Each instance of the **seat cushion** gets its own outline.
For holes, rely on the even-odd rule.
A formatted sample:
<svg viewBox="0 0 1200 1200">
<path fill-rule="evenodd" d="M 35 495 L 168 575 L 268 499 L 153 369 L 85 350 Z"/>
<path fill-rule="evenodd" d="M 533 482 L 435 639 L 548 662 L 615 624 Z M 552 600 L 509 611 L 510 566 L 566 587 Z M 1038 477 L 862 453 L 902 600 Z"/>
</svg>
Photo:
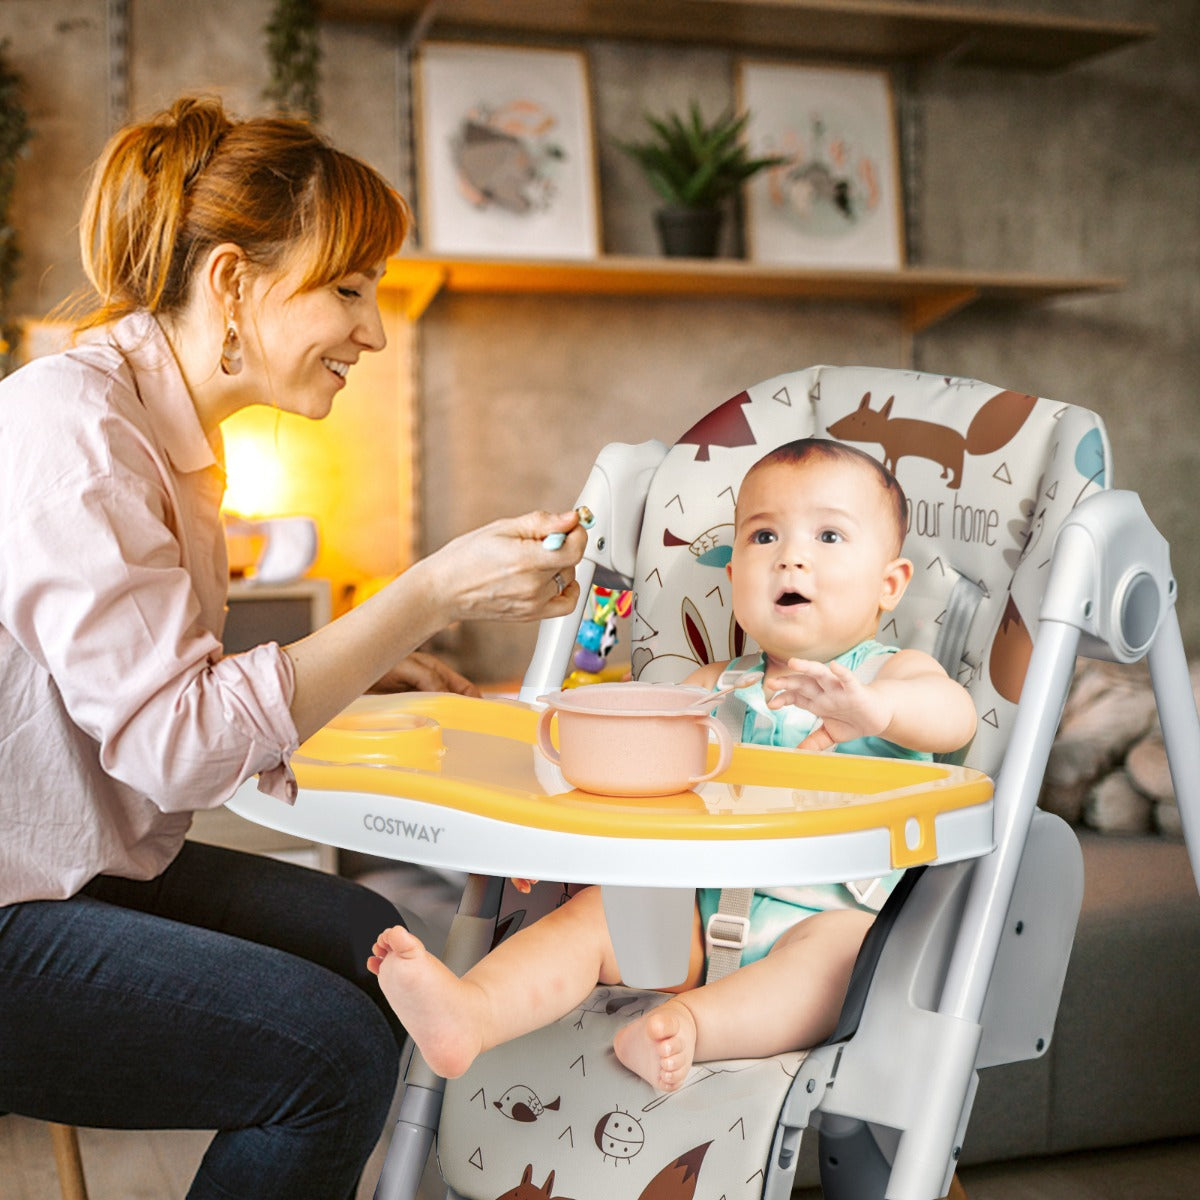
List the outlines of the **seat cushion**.
<svg viewBox="0 0 1200 1200">
<path fill-rule="evenodd" d="M 445 1180 L 468 1200 L 491 1200 L 530 1180 L 539 1187 L 553 1174 L 547 1194 L 579 1200 L 696 1195 L 731 1200 L 758 1200 L 781 1105 L 806 1056 L 801 1052 L 762 1060 L 730 1060 L 696 1065 L 679 1091 L 660 1094 L 618 1063 L 610 1045 L 618 1027 L 665 1000 L 665 995 L 604 986 L 573 1012 L 544 1029 L 482 1054 L 466 1075 L 447 1084 L 438 1137 L 438 1159 Z"/>
</svg>

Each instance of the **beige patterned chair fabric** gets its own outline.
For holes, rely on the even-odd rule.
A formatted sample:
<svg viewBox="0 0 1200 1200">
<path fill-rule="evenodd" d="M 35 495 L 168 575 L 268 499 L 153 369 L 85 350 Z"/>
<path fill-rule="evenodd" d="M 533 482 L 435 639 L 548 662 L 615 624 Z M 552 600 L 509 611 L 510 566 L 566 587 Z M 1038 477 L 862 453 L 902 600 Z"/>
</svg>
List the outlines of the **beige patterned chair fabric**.
<svg viewBox="0 0 1200 1200">
<path fill-rule="evenodd" d="M 460 1195 L 477 1200 L 551 1200 L 690 1200 L 690 1196 L 748 1200 L 760 1198 L 781 1100 L 806 1057 L 797 1052 L 761 1060 L 735 1060 L 697 1065 L 680 1091 L 662 1095 L 618 1064 L 611 1048 L 615 1028 L 667 999 L 664 994 L 609 987 L 597 989 L 582 1007 L 552 1025 L 484 1055 L 464 1078 L 448 1083 L 438 1139 L 438 1159 L 444 1178 Z"/>
</svg>

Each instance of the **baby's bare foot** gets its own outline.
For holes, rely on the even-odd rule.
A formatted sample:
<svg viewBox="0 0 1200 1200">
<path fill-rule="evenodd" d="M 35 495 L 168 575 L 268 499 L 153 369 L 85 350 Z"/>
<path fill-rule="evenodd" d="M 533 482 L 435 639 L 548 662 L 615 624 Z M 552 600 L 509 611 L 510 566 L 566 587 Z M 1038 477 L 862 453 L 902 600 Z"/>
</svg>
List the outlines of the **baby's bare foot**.
<svg viewBox="0 0 1200 1200">
<path fill-rule="evenodd" d="M 620 1030 L 614 1038 L 614 1052 L 622 1064 L 660 1091 L 673 1091 L 681 1086 L 692 1066 L 697 1038 L 697 1031 L 694 1017 L 685 1003 L 675 997 Z"/>
<path fill-rule="evenodd" d="M 396 927 L 381 937 L 382 946 L 376 945 L 381 989 L 431 1069 L 443 1078 L 454 1078 L 464 1073 L 481 1050 L 479 990 L 459 978 L 434 956 L 428 953 L 419 939 L 402 927 Z M 381 956 L 377 953 L 382 947 L 386 952 Z"/>
</svg>

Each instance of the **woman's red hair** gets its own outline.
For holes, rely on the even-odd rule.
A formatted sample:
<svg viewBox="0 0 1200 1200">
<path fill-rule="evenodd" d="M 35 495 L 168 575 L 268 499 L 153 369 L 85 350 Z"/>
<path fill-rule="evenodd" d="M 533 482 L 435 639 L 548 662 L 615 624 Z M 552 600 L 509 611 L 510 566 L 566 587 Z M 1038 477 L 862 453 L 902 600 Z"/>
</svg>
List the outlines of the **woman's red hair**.
<svg viewBox="0 0 1200 1200">
<path fill-rule="evenodd" d="M 412 221 L 406 201 L 371 166 L 334 148 L 305 121 L 273 117 L 233 121 L 215 97 L 183 97 L 159 115 L 120 130 L 109 142 L 96 165 L 84 209 L 80 232 L 83 266 L 95 293 L 83 299 L 77 319 L 80 329 L 104 324 L 141 308 L 168 316 L 186 304 L 194 271 L 215 245 L 237 244 L 253 267 L 272 272 L 303 265 L 301 290 L 308 290 L 377 266 L 399 250 Z"/>
</svg>

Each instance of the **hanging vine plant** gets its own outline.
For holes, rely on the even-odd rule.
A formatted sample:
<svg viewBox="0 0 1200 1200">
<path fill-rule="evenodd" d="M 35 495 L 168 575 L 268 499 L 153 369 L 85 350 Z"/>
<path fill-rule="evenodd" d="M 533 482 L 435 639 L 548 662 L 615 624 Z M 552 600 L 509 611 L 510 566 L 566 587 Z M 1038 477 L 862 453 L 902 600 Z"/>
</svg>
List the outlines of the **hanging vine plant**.
<svg viewBox="0 0 1200 1200">
<path fill-rule="evenodd" d="M 318 0 L 277 0 L 272 15 L 265 28 L 272 80 L 263 94 L 279 114 L 304 117 L 316 122 L 320 115 L 320 51 L 318 43 Z"/>
<path fill-rule="evenodd" d="M 9 315 L 9 303 L 19 267 L 20 251 L 18 235 L 12 224 L 11 211 L 17 176 L 18 161 L 25 153 L 32 135 L 28 115 L 21 100 L 22 78 L 10 65 L 7 55 L 10 42 L 6 39 L 0 43 L 0 341 L 0 376 L 6 372 L 12 350 L 19 335 L 19 330 Z"/>
</svg>

